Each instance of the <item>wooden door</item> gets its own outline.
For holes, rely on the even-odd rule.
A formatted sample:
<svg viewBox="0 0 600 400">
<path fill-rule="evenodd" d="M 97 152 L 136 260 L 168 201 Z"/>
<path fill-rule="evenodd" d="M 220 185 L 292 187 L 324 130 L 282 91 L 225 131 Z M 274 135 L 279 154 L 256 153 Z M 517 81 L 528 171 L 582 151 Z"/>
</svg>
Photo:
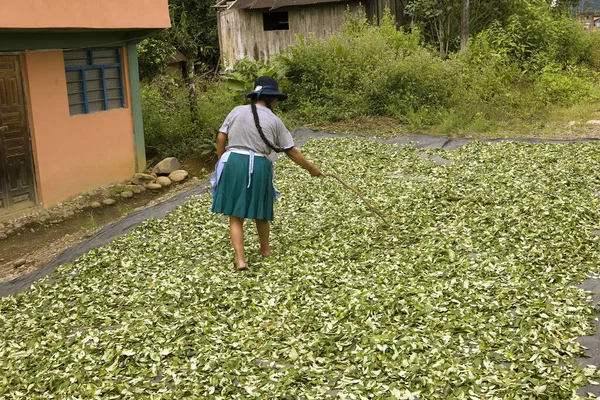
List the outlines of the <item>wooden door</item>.
<svg viewBox="0 0 600 400">
<path fill-rule="evenodd" d="M 19 55 L 0 55 L 0 214 L 14 211 L 35 205 L 36 201 L 32 158 L 29 133 L 25 108 L 25 101 L 21 75 Z"/>
</svg>

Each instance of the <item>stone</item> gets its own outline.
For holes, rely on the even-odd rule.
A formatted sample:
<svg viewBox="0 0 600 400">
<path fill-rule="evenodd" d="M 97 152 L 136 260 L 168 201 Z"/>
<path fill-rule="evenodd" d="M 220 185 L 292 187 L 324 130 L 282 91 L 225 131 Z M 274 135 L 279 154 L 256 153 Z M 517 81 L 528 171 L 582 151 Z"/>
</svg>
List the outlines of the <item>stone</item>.
<svg viewBox="0 0 600 400">
<path fill-rule="evenodd" d="M 131 191 L 124 191 L 120 194 L 122 198 L 126 198 L 126 199 L 134 197 L 133 196 L 133 192 Z"/>
<path fill-rule="evenodd" d="M 0 240 L 4 240 L 8 238 L 9 237 L 5 234 L 3 233 L 0 233 Z"/>
<path fill-rule="evenodd" d="M 96 202 L 92 202 L 91 205 L 92 208 L 98 208 L 102 207 L 102 204 L 100 202 L 94 201 Z"/>
<path fill-rule="evenodd" d="M 27 263 L 27 260 L 25 259 L 19 259 L 13 262 L 13 268 L 17 269 L 23 266 Z"/>
<path fill-rule="evenodd" d="M 140 173 L 136 173 L 133 178 L 132 182 L 137 185 L 144 185 L 148 183 L 154 182 L 156 178 L 154 176 L 147 174 Z"/>
<path fill-rule="evenodd" d="M 64 218 L 69 218 L 75 215 L 75 212 L 71 210 L 68 210 L 64 212 L 63 215 Z"/>
<path fill-rule="evenodd" d="M 113 199 L 109 198 L 104 200 L 101 202 L 105 205 L 110 206 L 115 204 L 117 202 Z"/>
<path fill-rule="evenodd" d="M 158 190 L 162 189 L 162 186 L 160 184 L 156 183 L 150 183 L 146 185 L 146 188 L 152 190 Z"/>
<path fill-rule="evenodd" d="M 167 177 L 162 176 L 157 178 L 156 183 L 161 185 L 163 187 L 167 187 L 171 185 L 172 181 Z"/>
<path fill-rule="evenodd" d="M 6 230 L 6 226 L 4 224 L 0 224 L 0 232 L 4 232 Z"/>
<path fill-rule="evenodd" d="M 180 169 L 181 165 L 177 158 L 173 157 L 169 157 L 164 159 L 160 162 L 153 168 L 152 172 L 158 174 L 169 174 L 174 171 Z"/>
<path fill-rule="evenodd" d="M 180 182 L 184 180 L 188 176 L 188 172 L 184 170 L 178 170 L 171 172 L 168 177 L 171 181 L 176 182 Z"/>
<path fill-rule="evenodd" d="M 146 190 L 143 186 L 139 185 L 128 185 L 126 188 L 135 194 L 139 194 L 145 191 Z"/>
<path fill-rule="evenodd" d="M 600 120 L 588 120 L 586 123 L 588 124 L 595 125 L 600 125 Z"/>
</svg>

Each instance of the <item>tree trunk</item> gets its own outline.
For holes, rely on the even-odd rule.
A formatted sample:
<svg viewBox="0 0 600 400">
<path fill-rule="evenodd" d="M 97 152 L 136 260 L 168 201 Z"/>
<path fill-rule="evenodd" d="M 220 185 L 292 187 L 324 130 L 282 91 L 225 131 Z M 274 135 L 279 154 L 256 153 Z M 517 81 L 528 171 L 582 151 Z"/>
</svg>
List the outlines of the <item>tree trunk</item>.
<svg viewBox="0 0 600 400">
<path fill-rule="evenodd" d="M 462 0 L 461 24 L 461 52 L 465 52 L 468 48 L 469 30 L 469 8 L 470 8 L 469 4 L 469 0 Z"/>
<path fill-rule="evenodd" d="M 196 88 L 195 79 L 195 69 L 194 71 L 195 60 L 192 58 L 188 58 L 185 64 L 186 66 L 186 83 L 188 87 L 188 95 L 190 111 L 191 119 L 192 122 L 196 122 L 198 119 L 198 96 Z"/>
<path fill-rule="evenodd" d="M 444 22 L 440 16 L 437 21 L 437 33 L 439 45 L 440 57 L 445 60 L 447 54 L 446 52 L 444 28 Z"/>
</svg>

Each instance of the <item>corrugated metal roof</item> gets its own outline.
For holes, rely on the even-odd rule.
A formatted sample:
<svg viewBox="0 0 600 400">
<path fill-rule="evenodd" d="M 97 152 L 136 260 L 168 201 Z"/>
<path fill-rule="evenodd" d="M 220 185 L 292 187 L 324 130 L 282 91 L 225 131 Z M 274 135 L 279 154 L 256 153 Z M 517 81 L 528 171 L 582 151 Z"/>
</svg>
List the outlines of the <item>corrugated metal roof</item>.
<svg viewBox="0 0 600 400">
<path fill-rule="evenodd" d="M 330 3 L 348 3 L 354 0 L 237 0 L 229 9 L 268 9 L 272 10 L 284 7 L 302 6 L 319 4 Z"/>
</svg>

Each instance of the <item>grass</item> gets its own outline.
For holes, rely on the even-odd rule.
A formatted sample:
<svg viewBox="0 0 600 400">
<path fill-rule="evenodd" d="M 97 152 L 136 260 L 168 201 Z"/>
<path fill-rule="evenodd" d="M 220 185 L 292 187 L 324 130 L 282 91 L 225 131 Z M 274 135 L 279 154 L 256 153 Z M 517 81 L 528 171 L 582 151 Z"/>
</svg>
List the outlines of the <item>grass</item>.
<svg viewBox="0 0 600 400">
<path fill-rule="evenodd" d="M 0 299 L 0 397 L 47 398 L 212 398 L 216 399 L 283 398 L 323 399 L 336 394 L 339 398 L 422 399 L 577 399 L 576 390 L 598 377 L 597 369 L 574 366 L 574 358 L 584 353 L 575 338 L 592 333 L 595 311 L 587 294 L 573 286 L 599 269 L 598 238 L 592 233 L 600 224 L 596 191 L 600 190 L 600 152 L 595 142 L 564 145 L 474 142 L 451 153 L 427 151 L 453 161 L 443 166 L 431 162 L 412 146 L 398 147 L 362 140 L 340 139 L 311 141 L 302 152 L 359 189 L 390 220 L 391 229 L 367 211 L 361 201 L 333 180 L 313 178 L 287 159 L 276 165 L 276 183 L 282 192 L 272 230 L 273 257 L 264 259 L 249 251 L 250 271 L 235 272 L 226 218 L 211 213 L 208 195 L 190 201 L 161 220 L 151 220 L 106 247 L 91 251 L 72 264 L 59 268 L 51 283 L 43 280 L 21 295 Z M 259 245 L 251 224 L 246 224 L 247 250 Z"/>
<path fill-rule="evenodd" d="M 589 120 L 600 120 L 600 102 L 594 103 L 585 103 L 568 107 L 553 106 L 547 110 L 547 114 L 542 115 L 534 119 L 509 118 L 502 121 L 498 115 L 492 119 L 488 118 L 482 113 L 476 113 L 472 116 L 461 115 L 455 112 L 447 112 L 442 115 L 439 122 L 434 125 L 427 125 L 419 120 L 417 115 L 412 116 L 413 122 L 403 123 L 396 119 L 388 117 L 369 117 L 320 125 L 314 124 L 305 124 L 313 129 L 324 130 L 333 133 L 345 133 L 355 135 L 385 138 L 390 138 L 412 134 L 427 134 L 441 136 L 479 138 L 478 139 L 528 137 L 553 139 L 600 138 L 600 126 L 585 124 Z M 291 120 L 292 127 L 301 126 L 300 122 Z"/>
</svg>

